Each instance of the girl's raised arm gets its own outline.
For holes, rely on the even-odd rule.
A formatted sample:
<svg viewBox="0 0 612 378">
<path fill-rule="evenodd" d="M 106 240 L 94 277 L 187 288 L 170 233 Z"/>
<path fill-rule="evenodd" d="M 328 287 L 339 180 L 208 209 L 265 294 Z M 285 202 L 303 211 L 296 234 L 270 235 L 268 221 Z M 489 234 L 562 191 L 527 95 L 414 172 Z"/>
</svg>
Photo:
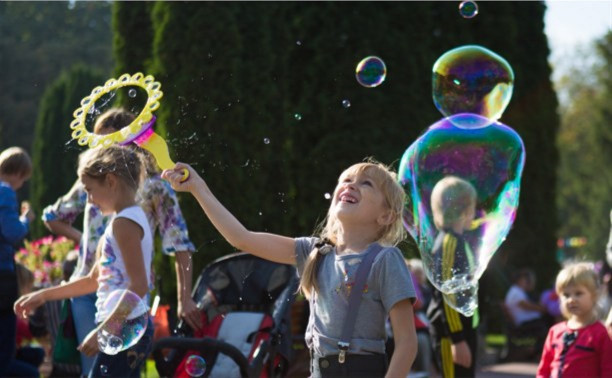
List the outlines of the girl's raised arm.
<svg viewBox="0 0 612 378">
<path fill-rule="evenodd" d="M 295 243 L 293 238 L 268 233 L 254 232 L 247 229 L 220 203 L 212 193 L 203 179 L 188 164 L 177 163 L 173 170 L 164 170 L 162 177 L 170 182 L 174 190 L 191 192 L 198 201 L 207 216 L 216 228 L 231 245 L 238 249 L 275 262 L 294 265 L 296 261 L 294 252 Z M 189 171 L 189 178 L 181 183 L 184 168 Z"/>
</svg>

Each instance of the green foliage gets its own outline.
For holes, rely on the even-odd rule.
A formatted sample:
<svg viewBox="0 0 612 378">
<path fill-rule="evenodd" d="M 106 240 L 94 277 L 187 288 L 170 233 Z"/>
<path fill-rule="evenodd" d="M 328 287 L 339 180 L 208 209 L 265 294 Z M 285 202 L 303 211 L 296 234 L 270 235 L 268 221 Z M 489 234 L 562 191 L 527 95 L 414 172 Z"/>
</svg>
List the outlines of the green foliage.
<svg viewBox="0 0 612 378">
<path fill-rule="evenodd" d="M 34 132 L 35 136 L 32 148 L 32 157 L 34 169 L 31 181 L 31 203 L 34 209 L 40 211 L 70 189 L 77 177 L 76 170 L 78 154 L 84 149 L 71 139 L 70 123 L 74 119 L 72 114 L 79 106 L 80 100 L 94 88 L 105 80 L 104 76 L 83 65 L 76 65 L 69 70 L 62 73 L 45 91 L 41 100 Z M 32 237 L 41 237 L 45 231 L 44 227 L 38 216 L 31 226 Z"/>
<path fill-rule="evenodd" d="M 612 93 L 612 78 L 609 67 L 612 63 L 612 32 L 608 32 L 592 47 L 597 58 L 589 70 L 585 70 L 571 66 L 559 82 L 560 91 L 571 94 L 568 102 L 561 107 L 561 127 L 557 142 L 560 153 L 559 177 L 557 202 L 560 222 L 558 237 L 586 236 L 588 244 L 579 251 L 579 257 L 599 260 L 604 258 L 609 231 L 609 215 L 612 208 L 612 199 L 610 195 L 612 188 L 612 172 L 609 168 L 612 163 L 612 132 L 610 128 L 610 120 L 612 116 L 612 104 L 610 100 Z M 583 56 L 593 56 L 593 51 L 582 51 Z"/>
<path fill-rule="evenodd" d="M 56 80 L 61 71 L 79 62 L 110 73 L 111 61 L 110 3 L 104 2 L 76 1 L 71 8 L 68 2 L 0 2 L 0 82 L 2 86 L 0 93 L 0 114 L 2 114 L 3 133 L 0 139 L 4 144 L 0 147 L 5 148 L 9 145 L 18 145 L 30 150 L 33 139 L 34 126 L 37 116 L 37 107 L 47 85 Z M 67 125 L 63 135 L 68 135 Z M 86 95 L 91 88 L 81 95 Z"/>
<path fill-rule="evenodd" d="M 441 118 L 431 101 L 431 68 L 437 57 L 449 49 L 466 44 L 481 44 L 508 59 L 517 77 L 513 99 L 502 120 L 522 135 L 528 154 L 517 222 L 501 251 L 506 267 L 494 266 L 504 275 L 510 269 L 531 263 L 545 281 L 555 273 L 554 259 L 556 216 L 554 205 L 556 153 L 554 138 L 558 125 L 556 97 L 552 88 L 547 58 L 549 51 L 543 31 L 544 4 L 540 2 L 480 2 L 480 16 L 469 20 L 459 17 L 456 3 L 446 2 L 334 2 L 312 3 L 296 2 L 190 3 L 156 2 L 152 11 L 153 47 L 150 70 L 161 83 L 164 94 L 158 124 L 170 143 L 172 158 L 193 164 L 219 198 L 248 228 L 296 236 L 309 234 L 325 216 L 329 204 L 323 195 L 333 190 L 339 173 L 348 166 L 369 156 L 396 167 L 405 149 L 429 126 Z M 199 250 L 195 257 L 195 272 L 214 258 L 233 251 L 211 225 L 190 195 L 180 197 L 191 235 Z M 361 87 L 354 78 L 355 65 L 366 55 L 378 55 L 387 63 L 388 77 L 381 86 L 371 89 Z M 406 243 L 403 247 L 407 255 L 414 254 L 414 244 Z M 346 109 L 341 103 L 346 98 L 352 105 Z M 498 282 L 501 289 L 507 282 Z"/>
</svg>

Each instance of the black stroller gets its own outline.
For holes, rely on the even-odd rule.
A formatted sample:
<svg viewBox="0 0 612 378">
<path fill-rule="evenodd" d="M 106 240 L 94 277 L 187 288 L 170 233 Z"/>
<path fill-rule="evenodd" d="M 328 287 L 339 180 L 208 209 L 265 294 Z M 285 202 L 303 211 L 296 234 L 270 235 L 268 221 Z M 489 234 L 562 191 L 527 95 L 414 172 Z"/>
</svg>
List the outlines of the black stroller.
<svg viewBox="0 0 612 378">
<path fill-rule="evenodd" d="M 195 333 L 189 326 L 181 322 L 174 331 L 175 337 L 160 338 L 153 346 L 153 354 L 158 372 L 163 377 L 194 377 L 185 364 L 190 356 L 199 355 L 204 359 L 207 367 L 202 377 L 280 377 L 286 374 L 291 356 L 290 318 L 289 313 L 298 285 L 297 273 L 293 266 L 271 262 L 246 253 L 236 253 L 218 259 L 204 268 L 197 281 L 192 296 L 201 311 L 204 329 Z"/>
</svg>

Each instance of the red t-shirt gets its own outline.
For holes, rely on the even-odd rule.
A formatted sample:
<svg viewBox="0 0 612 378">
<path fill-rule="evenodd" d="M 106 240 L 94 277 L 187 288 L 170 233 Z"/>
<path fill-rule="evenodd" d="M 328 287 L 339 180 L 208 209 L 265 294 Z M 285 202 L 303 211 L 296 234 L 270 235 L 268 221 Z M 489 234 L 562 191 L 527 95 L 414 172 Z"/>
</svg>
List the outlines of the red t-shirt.
<svg viewBox="0 0 612 378">
<path fill-rule="evenodd" d="M 561 377 L 612 377 L 612 341 L 604 325 L 599 321 L 580 329 L 570 329 L 565 321 L 557 324 L 550 328 L 544 347 L 537 373 L 537 377 L 547 378 L 552 377 L 558 377 L 561 364 L 561 356 L 563 349 L 563 332 L 577 332 L 576 338 L 567 350 L 562 369 Z"/>
</svg>

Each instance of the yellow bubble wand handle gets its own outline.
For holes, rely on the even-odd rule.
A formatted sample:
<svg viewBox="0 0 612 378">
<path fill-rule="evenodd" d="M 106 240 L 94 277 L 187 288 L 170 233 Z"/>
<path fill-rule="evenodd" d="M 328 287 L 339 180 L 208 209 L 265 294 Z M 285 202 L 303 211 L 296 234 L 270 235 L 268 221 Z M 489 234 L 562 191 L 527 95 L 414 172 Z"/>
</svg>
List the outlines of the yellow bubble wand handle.
<svg viewBox="0 0 612 378">
<path fill-rule="evenodd" d="M 159 167 L 164 170 L 173 168 L 175 164 L 170 158 L 167 144 L 164 139 L 153 131 L 152 127 L 150 127 L 140 136 L 132 141 L 133 142 L 152 153 Z M 189 174 L 187 169 L 183 169 L 183 175 L 181 182 L 187 181 Z"/>
</svg>

